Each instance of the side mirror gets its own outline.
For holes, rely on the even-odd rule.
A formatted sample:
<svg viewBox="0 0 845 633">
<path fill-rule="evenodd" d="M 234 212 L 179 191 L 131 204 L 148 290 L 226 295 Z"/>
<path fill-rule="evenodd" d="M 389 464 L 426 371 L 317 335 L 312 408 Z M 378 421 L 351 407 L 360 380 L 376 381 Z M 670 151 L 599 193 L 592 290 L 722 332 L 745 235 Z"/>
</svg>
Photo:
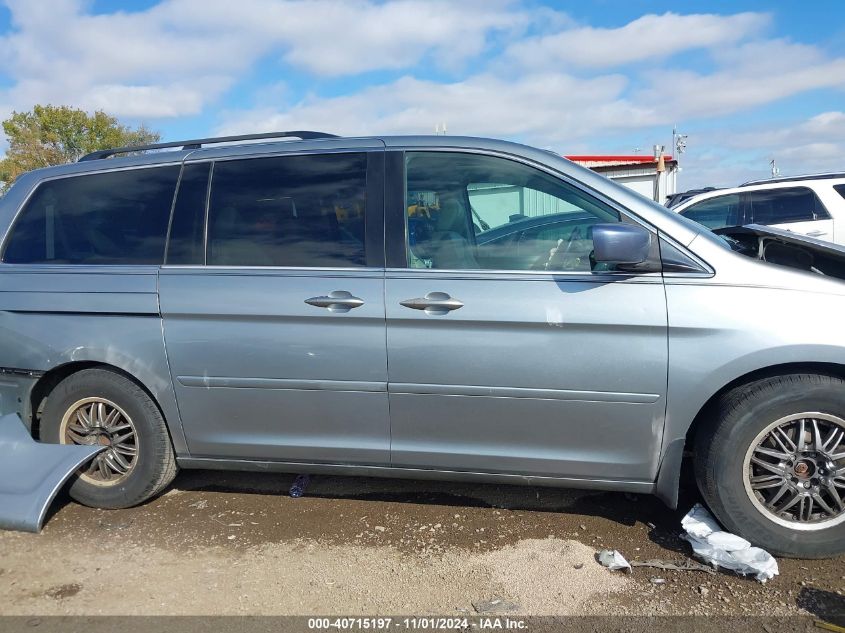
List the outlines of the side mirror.
<svg viewBox="0 0 845 633">
<path fill-rule="evenodd" d="M 627 265 L 635 265 L 645 262 L 650 255 L 652 235 L 648 230 L 640 226 L 620 223 L 598 224 L 592 226 L 593 256 L 596 262 Z"/>
</svg>

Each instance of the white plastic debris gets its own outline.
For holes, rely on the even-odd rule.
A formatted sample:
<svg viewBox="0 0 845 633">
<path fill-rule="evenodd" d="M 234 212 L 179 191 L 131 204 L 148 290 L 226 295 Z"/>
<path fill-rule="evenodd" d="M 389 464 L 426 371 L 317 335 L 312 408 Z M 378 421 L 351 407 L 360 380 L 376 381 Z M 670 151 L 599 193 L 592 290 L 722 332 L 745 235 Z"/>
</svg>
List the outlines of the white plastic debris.
<svg viewBox="0 0 845 633">
<path fill-rule="evenodd" d="M 598 562 L 612 571 L 623 570 L 629 574 L 631 571 L 631 566 L 618 550 L 601 550 L 597 556 Z"/>
<path fill-rule="evenodd" d="M 746 540 L 736 535 L 723 531 L 709 511 L 700 504 L 696 504 L 682 520 L 681 524 L 687 534 L 681 536 L 690 543 L 696 556 L 717 567 L 723 567 L 744 575 L 754 575 L 757 580 L 764 583 L 779 573 L 777 561 L 765 550 L 753 546 Z"/>
</svg>

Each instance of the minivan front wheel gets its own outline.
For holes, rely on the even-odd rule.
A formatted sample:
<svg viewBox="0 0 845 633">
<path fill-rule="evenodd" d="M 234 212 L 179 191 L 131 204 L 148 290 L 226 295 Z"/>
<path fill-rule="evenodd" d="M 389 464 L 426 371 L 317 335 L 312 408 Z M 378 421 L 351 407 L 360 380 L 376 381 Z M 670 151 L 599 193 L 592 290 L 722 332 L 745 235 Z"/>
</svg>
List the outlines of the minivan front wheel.
<svg viewBox="0 0 845 633">
<path fill-rule="evenodd" d="M 41 420 L 41 436 L 44 441 L 65 444 L 101 445 L 105 449 L 78 472 L 70 487 L 70 495 L 79 502 L 93 507 L 108 508 L 124 508 L 139 504 L 164 489 L 174 478 L 177 468 L 166 425 L 157 406 L 142 388 L 121 374 L 105 369 L 86 369 L 72 375 L 60 382 L 48 397 Z"/>
<path fill-rule="evenodd" d="M 845 433 L 845 421 L 841 417 L 810 411 L 784 417 L 772 423 L 759 433 L 746 452 L 744 467 L 746 493 L 759 510 L 771 520 L 787 528 L 810 531 L 835 526 L 845 521 L 845 468 L 836 465 L 845 455 L 845 446 L 840 446 Z"/>
<path fill-rule="evenodd" d="M 837 377 L 811 374 L 794 374 L 763 379 L 732 390 L 718 402 L 696 437 L 695 462 L 698 485 L 708 505 L 725 527 L 775 554 L 805 558 L 819 558 L 845 553 L 845 381 Z"/>
</svg>

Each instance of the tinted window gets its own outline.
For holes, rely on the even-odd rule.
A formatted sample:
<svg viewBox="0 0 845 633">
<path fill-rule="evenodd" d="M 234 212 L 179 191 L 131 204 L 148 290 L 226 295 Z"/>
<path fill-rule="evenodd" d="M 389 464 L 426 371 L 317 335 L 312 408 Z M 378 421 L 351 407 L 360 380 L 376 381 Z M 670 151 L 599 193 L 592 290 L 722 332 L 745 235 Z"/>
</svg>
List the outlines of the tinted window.
<svg viewBox="0 0 845 633">
<path fill-rule="evenodd" d="M 180 168 L 177 165 L 62 178 L 40 184 L 14 224 L 9 243 L 4 254 L 4 261 L 12 263 L 93 264 L 162 264 L 165 240 L 173 197 Z"/>
<path fill-rule="evenodd" d="M 741 215 L 740 198 L 739 194 L 730 194 L 707 199 L 692 205 L 680 213 L 682 215 L 711 229 L 715 229 L 730 226 L 735 226 L 742 223 Z"/>
<path fill-rule="evenodd" d="M 829 218 L 828 214 L 812 190 L 805 187 L 795 187 L 756 191 L 752 191 L 748 193 L 752 217 L 755 223 L 767 225 L 803 221 L 809 221 Z"/>
<path fill-rule="evenodd" d="M 590 229 L 593 224 L 621 221 L 618 213 L 551 175 L 513 161 L 488 156 L 454 153 L 419 152 L 407 154 L 407 209 L 409 266 L 418 268 L 587 271 L 593 269 L 590 258 L 593 248 Z"/>
<path fill-rule="evenodd" d="M 836 185 L 834 186 L 834 190 L 838 192 L 844 199 L 845 197 L 845 184 L 841 185 Z"/>
<path fill-rule="evenodd" d="M 213 169 L 209 217 L 207 263 L 211 265 L 250 266 L 344 267 L 365 266 L 364 227 L 366 172 L 366 154 L 329 154 L 278 157 L 217 162 Z"/>
<path fill-rule="evenodd" d="M 208 179 L 211 163 L 186 165 L 183 170 L 179 183 L 169 235 L 166 263 L 172 265 L 204 264 L 204 229 L 206 202 L 208 190 Z"/>
</svg>

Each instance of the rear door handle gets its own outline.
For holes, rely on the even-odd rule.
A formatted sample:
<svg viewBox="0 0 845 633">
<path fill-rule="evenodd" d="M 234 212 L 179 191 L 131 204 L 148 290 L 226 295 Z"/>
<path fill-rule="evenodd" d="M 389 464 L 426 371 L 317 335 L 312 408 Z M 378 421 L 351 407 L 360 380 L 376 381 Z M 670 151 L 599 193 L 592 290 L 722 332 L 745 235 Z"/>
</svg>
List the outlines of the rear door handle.
<svg viewBox="0 0 845 633">
<path fill-rule="evenodd" d="M 342 313 L 347 312 L 352 309 L 364 305 L 364 301 L 357 297 L 346 291 L 331 291 L 328 295 L 313 297 L 305 300 L 305 303 L 316 307 L 325 308 L 332 312 Z"/>
<path fill-rule="evenodd" d="M 431 292 L 420 298 L 416 298 L 400 301 L 402 306 L 417 310 L 422 310 L 431 315 L 444 315 L 451 311 L 456 310 L 464 306 L 463 302 L 452 297 L 446 293 L 440 292 Z"/>
<path fill-rule="evenodd" d="M 815 230 L 813 231 L 807 232 L 806 235 L 812 237 L 817 237 L 822 236 L 827 234 L 827 232 L 822 230 Z"/>
</svg>

